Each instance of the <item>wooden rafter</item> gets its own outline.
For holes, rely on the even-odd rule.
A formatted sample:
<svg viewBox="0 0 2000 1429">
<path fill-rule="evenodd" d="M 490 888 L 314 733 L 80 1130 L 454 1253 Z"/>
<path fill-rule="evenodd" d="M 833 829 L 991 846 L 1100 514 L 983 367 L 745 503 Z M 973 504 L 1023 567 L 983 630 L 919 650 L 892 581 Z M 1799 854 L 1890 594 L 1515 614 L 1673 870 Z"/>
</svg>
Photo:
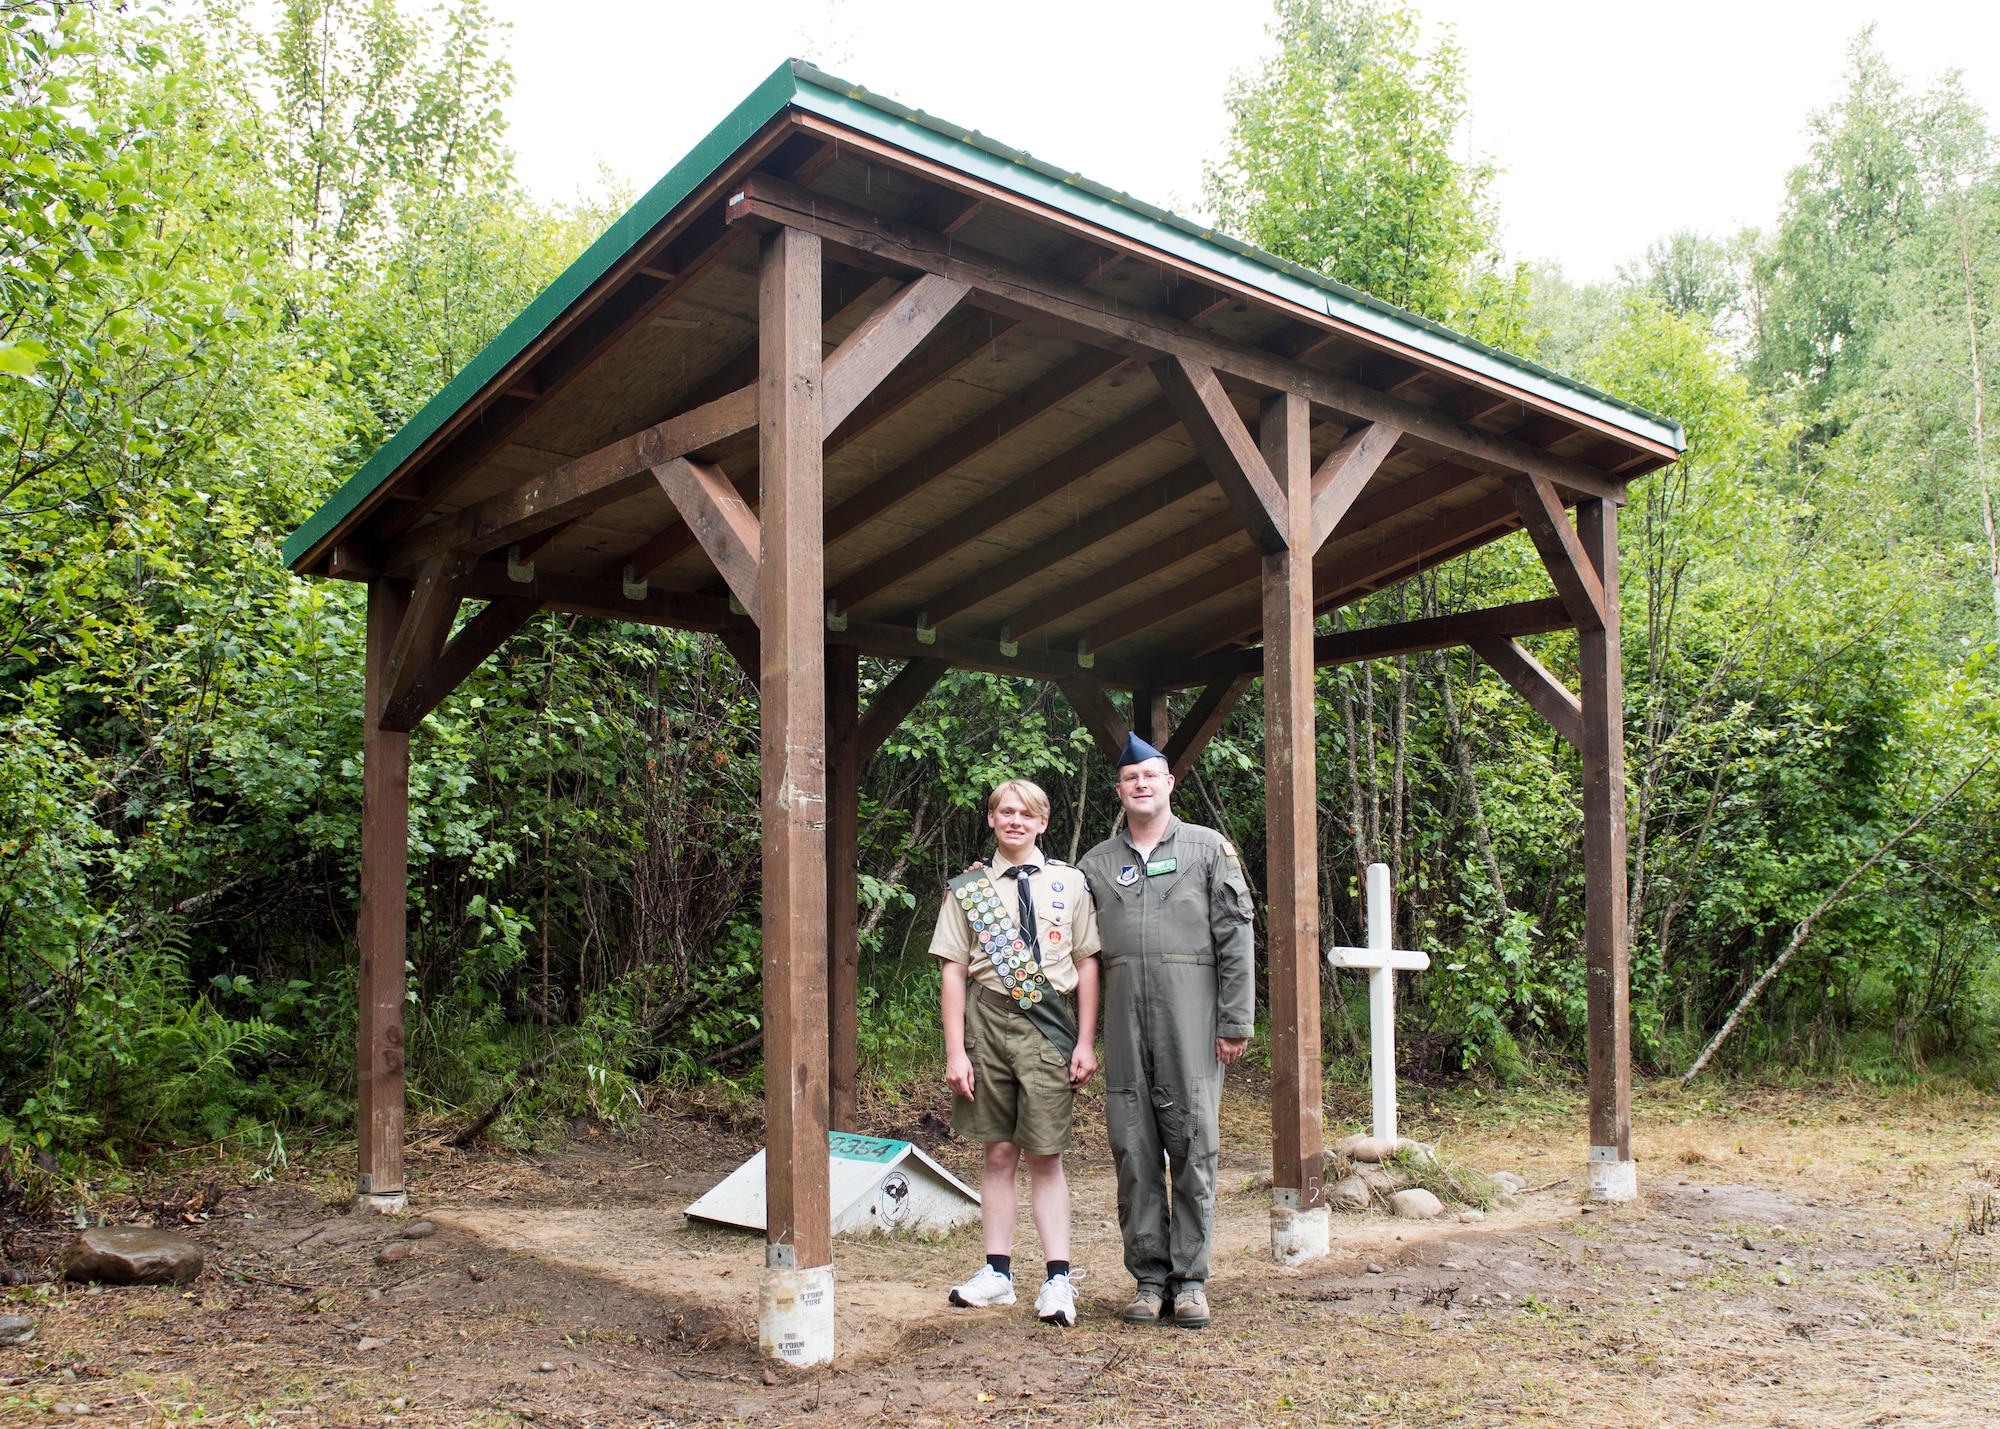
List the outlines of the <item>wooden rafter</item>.
<svg viewBox="0 0 2000 1429">
<path fill-rule="evenodd" d="M 923 490 L 1016 430 L 1077 395 L 1126 364 L 1123 358 L 1094 349 L 1086 350 L 975 417 L 827 512 L 826 537 L 829 543 L 847 535 L 867 521 Z"/>
<path fill-rule="evenodd" d="M 847 610 L 948 556 L 1009 518 L 1123 458 L 1174 425 L 1173 408 L 1161 400 L 1110 424 L 1035 470 L 1021 476 L 839 582 L 831 592 L 840 609 Z"/>
<path fill-rule="evenodd" d="M 1124 592 L 1139 582 L 1212 549 L 1224 540 L 1243 538 L 1240 527 L 1225 513 L 1213 513 L 1159 537 L 1142 548 L 1059 589 L 1044 594 L 1007 617 L 1009 629 L 1017 635 L 1029 636 L 1072 616 L 1091 605 Z M 1100 644 L 1097 630 L 1085 638 Z"/>
<path fill-rule="evenodd" d="M 931 623 L 940 626 L 1031 579 L 1055 565 L 1208 488 L 1213 483 L 1205 463 L 1195 462 L 1177 469 L 1099 509 L 923 603 Z M 1021 634 L 1030 634 L 1061 616 L 1063 592 L 1037 602 L 1018 629 Z"/>
<path fill-rule="evenodd" d="M 1093 341 L 1150 361 L 1162 356 L 1184 357 L 1271 389 L 1293 391 L 1315 403 L 1363 420 L 1383 422 L 1500 472 L 1534 472 L 1580 494 L 1622 502 L 1623 483 L 1566 458 L 1458 421 L 1447 414 L 1389 397 L 1378 390 L 1258 349 L 1246 347 L 1165 315 L 1106 306 L 1102 296 L 1046 272 L 1039 272 L 775 179 L 753 174 L 729 197 L 729 221 L 754 227 L 788 225 L 811 231 L 847 249 L 859 261 L 877 261 L 937 273 L 968 283 L 980 305 L 1096 335 Z"/>
</svg>

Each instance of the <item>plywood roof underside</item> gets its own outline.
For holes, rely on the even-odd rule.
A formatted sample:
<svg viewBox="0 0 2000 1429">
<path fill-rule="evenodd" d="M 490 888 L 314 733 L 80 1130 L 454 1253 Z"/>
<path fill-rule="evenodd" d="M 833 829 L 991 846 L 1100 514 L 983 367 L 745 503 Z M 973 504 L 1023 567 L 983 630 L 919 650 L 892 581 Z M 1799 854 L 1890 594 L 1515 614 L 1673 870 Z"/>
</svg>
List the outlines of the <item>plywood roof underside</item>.
<svg viewBox="0 0 2000 1429">
<path fill-rule="evenodd" d="M 1138 671 L 1260 641 L 1259 556 L 1143 360 L 1092 343 L 1090 334 L 1001 312 L 973 293 L 826 441 L 826 588 L 836 610 L 858 622 L 1017 644 L 1024 657 L 1084 650 L 1134 685 Z M 814 117 L 790 114 L 761 132 L 357 508 L 304 568 L 327 574 L 378 574 L 367 553 L 757 378 L 758 235 L 724 221 L 728 194 L 753 170 L 1087 290 L 1116 311 L 1161 314 L 1578 463 L 1616 484 L 1672 460 L 1672 450 L 1573 408 L 1270 300 L 1154 252 Z M 1405 434 L 1315 558 L 1315 607 L 1325 613 L 1519 528 L 1507 475 Z M 662 489 L 652 485 L 528 541 L 537 593 L 552 607 L 701 627 L 642 600 L 620 609 L 627 572 L 650 591 L 726 600 L 727 590 Z M 826 353 L 918 273 L 890 256 L 827 245 L 823 271 Z M 693 455 L 719 466 L 755 505 L 758 455 L 754 430 Z M 1311 439 L 1315 464 L 1360 422 L 1351 414 L 1314 404 Z M 487 550 L 475 591 L 525 593 L 502 549 Z M 1253 434 L 1267 390 L 1224 375 L 1224 387 Z"/>
</svg>

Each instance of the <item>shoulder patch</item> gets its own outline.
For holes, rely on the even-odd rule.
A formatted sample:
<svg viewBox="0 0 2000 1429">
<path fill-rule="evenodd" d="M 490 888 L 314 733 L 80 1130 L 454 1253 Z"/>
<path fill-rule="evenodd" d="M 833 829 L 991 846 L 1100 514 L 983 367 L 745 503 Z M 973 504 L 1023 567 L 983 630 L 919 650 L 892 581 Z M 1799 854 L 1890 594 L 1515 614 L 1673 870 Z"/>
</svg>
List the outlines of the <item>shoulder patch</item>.
<svg viewBox="0 0 2000 1429">
<path fill-rule="evenodd" d="M 1220 841 L 1220 845 L 1223 852 L 1227 857 L 1234 858 L 1238 857 L 1238 852 L 1234 845 L 1227 839 L 1225 838 Z"/>
</svg>

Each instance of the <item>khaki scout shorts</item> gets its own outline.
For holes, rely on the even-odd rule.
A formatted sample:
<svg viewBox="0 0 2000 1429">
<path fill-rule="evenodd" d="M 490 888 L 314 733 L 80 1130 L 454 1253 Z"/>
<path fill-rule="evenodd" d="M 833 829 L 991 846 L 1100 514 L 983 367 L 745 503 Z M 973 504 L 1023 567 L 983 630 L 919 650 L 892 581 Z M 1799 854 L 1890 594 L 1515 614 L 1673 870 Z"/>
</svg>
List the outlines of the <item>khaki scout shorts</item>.
<svg viewBox="0 0 2000 1429">
<path fill-rule="evenodd" d="M 954 1093 L 952 1129 L 966 1139 L 987 1143 L 1010 1142 L 1032 1155 L 1060 1154 L 1071 1146 L 1073 1099 L 1067 1060 L 1011 1001 L 993 990 L 975 986 L 969 990 L 966 1013 L 966 1046 L 974 1072 L 975 1097 L 969 1100 Z"/>
</svg>

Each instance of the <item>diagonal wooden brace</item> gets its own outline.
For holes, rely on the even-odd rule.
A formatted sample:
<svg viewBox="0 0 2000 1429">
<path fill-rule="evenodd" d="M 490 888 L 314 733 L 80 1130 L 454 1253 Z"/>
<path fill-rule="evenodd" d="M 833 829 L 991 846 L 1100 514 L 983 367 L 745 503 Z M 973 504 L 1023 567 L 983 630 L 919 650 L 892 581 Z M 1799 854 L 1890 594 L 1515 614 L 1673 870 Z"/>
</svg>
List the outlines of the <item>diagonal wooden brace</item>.
<svg viewBox="0 0 2000 1429">
<path fill-rule="evenodd" d="M 1582 702 L 1516 640 L 1511 638 L 1489 638 L 1470 641 L 1471 648 L 1510 685 L 1548 722 L 1563 739 L 1579 750 L 1583 748 Z"/>
<path fill-rule="evenodd" d="M 1070 704 L 1107 758 L 1115 761 L 1123 751 L 1130 727 L 1095 680 L 1074 677 L 1057 681 Z"/>
<path fill-rule="evenodd" d="M 1205 687 L 1163 749 L 1174 777 L 1178 779 L 1185 774 L 1219 730 L 1251 683 L 1258 677 L 1255 673 L 1242 673 L 1215 680 Z"/>
<path fill-rule="evenodd" d="M 1286 550 L 1286 496 L 1212 368 L 1188 357 L 1169 357 L 1153 363 L 1152 370 L 1176 414 L 1259 551 L 1272 555 Z"/>
<path fill-rule="evenodd" d="M 528 620 L 544 603 L 536 596 L 494 598 L 458 632 L 435 658 L 419 671 L 407 694 L 399 701 L 386 706 L 380 723 L 384 729 L 405 732 L 415 727 Z"/>
<path fill-rule="evenodd" d="M 970 290 L 965 284 L 927 273 L 913 282 L 864 320 L 824 363 L 823 429 L 831 434 L 890 373 L 951 313 Z"/>
<path fill-rule="evenodd" d="M 1312 550 L 1316 552 L 1329 538 L 1403 436 L 1402 431 L 1382 423 L 1369 423 L 1348 433 L 1311 477 L 1312 504 L 1311 523 Z"/>
<path fill-rule="evenodd" d="M 472 557 L 443 552 L 425 560 L 414 583 L 410 600 L 387 655 L 383 673 L 384 711 L 390 710 L 407 700 L 420 675 L 437 660 L 461 602 L 464 582 L 475 563 Z"/>
<path fill-rule="evenodd" d="M 893 680 L 874 697 L 859 722 L 855 737 L 855 756 L 863 764 L 873 756 L 951 667 L 947 659 L 911 659 Z"/>
<path fill-rule="evenodd" d="M 1525 529 L 1536 546 L 1557 591 L 1580 630 L 1598 630 L 1606 627 L 1603 587 L 1553 483 L 1542 475 L 1526 474 L 1511 478 L 1510 484 Z"/>
<path fill-rule="evenodd" d="M 760 608 L 761 533 L 759 523 L 727 476 L 717 467 L 680 457 L 654 469 L 654 475 L 729 588 L 750 618 L 761 625 Z"/>
</svg>

